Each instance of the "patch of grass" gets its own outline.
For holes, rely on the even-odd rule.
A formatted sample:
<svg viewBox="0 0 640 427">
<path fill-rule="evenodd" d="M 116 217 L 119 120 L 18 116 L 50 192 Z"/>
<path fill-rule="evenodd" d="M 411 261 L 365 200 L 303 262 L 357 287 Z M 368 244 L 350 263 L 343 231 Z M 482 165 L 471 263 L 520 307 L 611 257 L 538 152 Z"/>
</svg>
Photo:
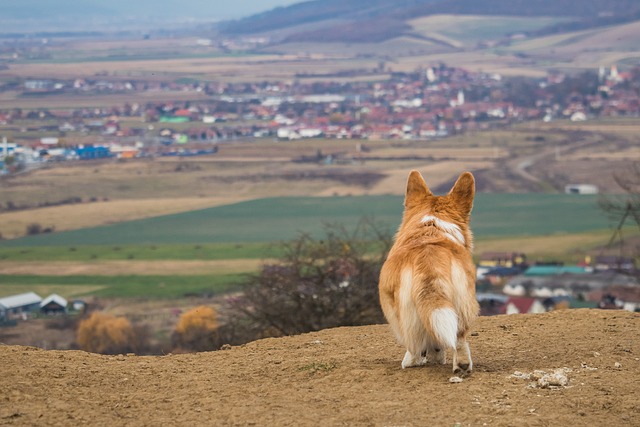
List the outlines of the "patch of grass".
<svg viewBox="0 0 640 427">
<path fill-rule="evenodd" d="M 71 246 L 67 247 L 49 246 L 35 246 L 27 248 L 17 247 L 0 247 L 0 260 L 11 261 L 38 261 L 42 260 L 53 261 L 127 260 L 132 259 L 143 261 L 148 260 L 220 260 L 243 259 L 259 259 L 269 256 L 279 256 L 278 248 L 268 243 L 220 243 L 218 244 L 200 244 L 196 245 L 186 244 L 140 245 L 104 246 Z"/>
<path fill-rule="evenodd" d="M 175 298 L 193 295 L 208 295 L 219 294 L 230 291 L 238 287 L 244 276 L 237 274 L 227 275 L 187 276 L 53 276 L 18 275 L 0 275 L 0 296 L 6 296 L 18 293 L 38 290 L 49 292 L 55 292 L 64 297 L 99 296 L 104 297 L 139 298 Z"/>
<path fill-rule="evenodd" d="M 309 371 L 310 373 L 325 372 L 329 372 L 335 369 L 338 366 L 333 362 L 314 362 L 307 365 L 305 365 L 299 368 L 299 371 Z"/>
</svg>

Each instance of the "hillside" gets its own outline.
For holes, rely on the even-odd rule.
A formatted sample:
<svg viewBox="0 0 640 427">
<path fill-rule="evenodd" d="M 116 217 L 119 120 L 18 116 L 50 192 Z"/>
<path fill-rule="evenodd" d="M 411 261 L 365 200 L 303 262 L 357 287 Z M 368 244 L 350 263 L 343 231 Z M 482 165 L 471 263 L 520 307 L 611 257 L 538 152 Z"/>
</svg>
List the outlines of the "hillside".
<svg viewBox="0 0 640 427">
<path fill-rule="evenodd" d="M 196 425 L 486 425 L 498 426 L 533 425 L 558 426 L 639 425 L 640 409 L 637 399 L 640 321 L 637 314 L 617 311 L 567 310 L 538 315 L 517 315 L 480 318 L 470 339 L 476 371 L 461 383 L 449 383 L 450 367 L 434 366 L 402 370 L 399 363 L 404 351 L 394 343 L 386 325 L 332 329 L 298 336 L 261 340 L 224 351 L 156 357 L 104 356 L 76 351 L 46 351 L 30 347 L 0 346 L 0 372 L 4 385 L 1 391 L 0 421 L 8 425 Z M 529 387 L 530 382 L 514 372 L 553 371 L 563 367 L 569 384 L 555 388 Z"/>
<path fill-rule="evenodd" d="M 57 30 L 78 31 L 78 28 L 107 31 L 122 30 L 122 26 L 147 26 L 150 22 L 175 23 L 198 22 L 236 18 L 270 9 L 280 5 L 292 3 L 296 0 L 262 0 L 258 2 L 250 0 L 237 0 L 233 2 L 213 2 L 206 0 L 164 0 L 160 6 L 155 2 L 148 0 L 133 2 L 125 0 L 112 0 L 108 2 L 101 0 L 58 0 L 54 2 L 47 0 L 23 0 L 19 2 L 0 2 L 0 15 L 3 19 L 3 26 L 0 33 L 11 31 L 38 31 Z M 120 24 L 114 28 L 115 23 Z"/>
<path fill-rule="evenodd" d="M 480 2 L 472 0 L 376 0 L 372 1 L 354 0 L 313 0 L 282 7 L 234 21 L 224 23 L 221 28 L 227 35 L 267 33 L 288 43 L 297 42 L 377 42 L 404 36 L 416 35 L 407 21 L 415 18 L 443 14 L 540 18 L 558 17 L 565 18 L 562 23 L 551 24 L 535 31 L 537 35 L 596 27 L 640 19 L 640 5 L 632 0 L 538 0 L 533 2 L 524 0 L 491 0 Z"/>
</svg>

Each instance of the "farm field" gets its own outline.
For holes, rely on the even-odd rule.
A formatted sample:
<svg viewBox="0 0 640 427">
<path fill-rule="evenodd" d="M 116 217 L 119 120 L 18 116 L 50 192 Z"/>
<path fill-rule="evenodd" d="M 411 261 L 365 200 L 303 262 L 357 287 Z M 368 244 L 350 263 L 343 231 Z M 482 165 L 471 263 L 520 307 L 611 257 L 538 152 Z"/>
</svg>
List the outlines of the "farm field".
<svg viewBox="0 0 640 427">
<path fill-rule="evenodd" d="M 427 37 L 437 39 L 457 48 L 465 47 L 472 48 L 481 40 L 499 39 L 507 34 L 511 34 L 534 31 L 563 21 L 563 18 L 545 17 L 525 18 L 521 17 L 489 16 L 479 16 L 467 15 L 463 16 L 449 15 L 433 15 L 408 21 L 417 33 Z"/>
<path fill-rule="evenodd" d="M 472 170 L 476 175 L 479 192 L 562 192 L 566 183 L 594 183 L 605 193 L 620 192 L 614 179 L 614 174 L 624 172 L 632 162 L 640 159 L 637 122 L 628 119 L 591 122 L 579 124 L 560 121 L 546 124 L 522 124 L 513 129 L 472 133 L 434 141 L 374 141 L 316 140 L 285 142 L 268 139 L 249 142 L 241 141 L 221 144 L 216 155 L 188 159 L 174 158 L 93 161 L 59 164 L 0 180 L 0 233 L 3 238 L 15 238 L 25 234 L 28 226 L 33 223 L 60 231 L 90 227 L 273 196 L 402 195 L 407 173 L 411 169 L 420 169 L 435 192 L 446 192 L 461 170 Z M 330 155 L 335 161 L 331 165 L 321 160 Z M 524 176 L 521 167 L 528 163 Z"/>
<path fill-rule="evenodd" d="M 402 210 L 402 196 L 354 196 L 350 197 L 280 197 L 254 200 L 228 205 L 86 229 L 32 236 L 0 242 L 0 247 L 111 245 L 142 245 L 224 243 L 239 243 L 272 242 L 294 238 L 299 233 L 320 234 L 326 224 L 337 223 L 353 228 L 361 217 L 373 218 L 391 229 L 395 229 L 399 223 Z M 530 236 L 580 232 L 608 228 L 607 219 L 597 206 L 597 197 L 549 194 L 487 194 L 478 194 L 475 204 L 472 226 L 478 238 L 502 236 Z"/>
<path fill-rule="evenodd" d="M 231 289 L 244 274 L 256 272 L 264 261 L 279 257 L 279 247 L 274 242 L 292 239 L 303 232 L 320 237 L 326 224 L 337 223 L 353 228 L 368 212 L 377 212 L 372 220 L 392 232 L 398 225 L 402 208 L 402 196 L 309 197 L 261 199 L 185 213 L 127 222 L 101 227 L 24 238 L 0 242 L 0 296 L 36 289 L 68 296 L 159 298 L 180 297 L 186 294 L 204 294 Z M 576 262 L 593 253 L 611 237 L 610 223 L 596 205 L 597 197 L 547 194 L 479 194 L 476 201 L 472 224 L 476 238 L 476 255 L 486 251 L 524 251 L 534 260 L 559 259 Z M 635 229 L 625 228 L 627 237 L 639 234 Z"/>
<path fill-rule="evenodd" d="M 176 275 L 100 275 L 24 275 L 14 274 L 8 275 L 0 274 L 0 297 L 28 291 L 32 291 L 45 296 L 54 292 L 68 299 L 92 297 L 115 298 L 153 299 L 177 298 L 190 295 L 196 296 L 220 294 L 235 289 L 242 278 L 242 274 Z"/>
<path fill-rule="evenodd" d="M 408 169 L 420 169 L 435 193 L 446 193 L 461 170 L 474 171 L 479 191 L 473 215 L 473 226 L 476 238 L 476 252 L 521 250 L 534 259 L 560 259 L 575 263 L 609 241 L 612 224 L 597 206 L 598 196 L 572 196 L 561 194 L 564 184 L 574 182 L 594 182 L 605 191 L 616 190 L 613 174 L 622 172 L 635 159 L 639 159 L 637 124 L 631 120 L 605 120 L 578 124 L 563 122 L 518 125 L 512 129 L 469 134 L 433 141 L 362 141 L 360 147 L 354 141 L 320 140 L 285 142 L 269 140 L 223 144 L 216 155 L 199 158 L 115 161 L 92 161 L 57 165 L 0 181 L 0 206 L 11 204 L 24 208 L 0 213 L 0 274 L 4 275 L 0 291 L 4 296 L 20 289 L 28 291 L 35 282 L 67 294 L 101 295 L 107 292 L 104 282 L 109 278 L 161 276 L 194 278 L 198 289 L 207 289 L 210 277 L 222 278 L 257 271 L 263 259 L 274 259 L 279 255 L 272 243 L 290 239 L 304 232 L 318 236 L 327 222 L 353 226 L 363 217 L 373 219 L 392 232 L 398 226 L 402 209 L 402 197 Z M 34 223 L 56 231 L 23 238 L 27 226 Z M 314 159 L 319 153 L 341 160 L 338 164 L 299 161 L 304 158 Z M 59 288 L 61 278 L 83 277 L 77 288 Z M 177 297 L 190 290 L 176 285 L 164 294 Z M 81 203 L 55 205 L 65 200 L 79 198 Z M 109 286 L 116 295 L 126 288 Z M 549 193 L 526 192 L 544 187 Z M 634 236 L 637 232 L 632 226 L 624 233 Z M 520 165 L 529 164 L 524 175 Z M 16 282 L 8 279 L 13 276 L 22 278 Z"/>
<path fill-rule="evenodd" d="M 98 201 L 91 203 L 86 203 L 79 206 L 75 204 L 33 209 L 27 211 L 5 212 L 0 214 L 2 222 L 1 232 L 3 238 L 10 239 L 23 236 L 27 227 L 31 224 L 35 223 L 53 227 L 59 231 L 89 227 L 99 225 L 105 225 L 125 221 L 198 209 L 234 202 L 242 198 L 217 198 L 213 197 L 201 198 L 194 197 L 190 198 L 180 198 L 124 200 Z"/>
</svg>

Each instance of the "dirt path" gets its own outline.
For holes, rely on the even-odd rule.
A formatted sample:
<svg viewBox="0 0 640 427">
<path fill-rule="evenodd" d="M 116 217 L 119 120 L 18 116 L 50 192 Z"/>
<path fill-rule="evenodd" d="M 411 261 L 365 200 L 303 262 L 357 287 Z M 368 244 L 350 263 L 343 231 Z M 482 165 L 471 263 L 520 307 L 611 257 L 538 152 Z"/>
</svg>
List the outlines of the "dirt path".
<svg viewBox="0 0 640 427">
<path fill-rule="evenodd" d="M 450 366 L 431 366 L 403 370 L 399 368 L 403 350 L 394 343 L 386 325 L 335 329 L 280 339 L 266 339 L 224 351 L 156 357 L 104 356 L 75 351 L 46 351 L 30 347 L 0 346 L 0 374 L 3 386 L 0 390 L 0 423 L 6 425 L 90 425 L 94 426 L 205 425 L 315 426 L 354 425 L 389 426 L 465 425 L 514 426 L 640 425 L 640 403 L 637 397 L 640 361 L 640 316 L 623 311 L 567 310 L 539 315 L 518 315 L 483 318 L 477 323 L 471 343 L 476 369 L 472 376 L 459 383 L 450 383 Z M 515 372 L 549 371 L 567 367 L 568 386 L 554 389 L 529 387 L 529 380 L 512 377 Z"/>
</svg>

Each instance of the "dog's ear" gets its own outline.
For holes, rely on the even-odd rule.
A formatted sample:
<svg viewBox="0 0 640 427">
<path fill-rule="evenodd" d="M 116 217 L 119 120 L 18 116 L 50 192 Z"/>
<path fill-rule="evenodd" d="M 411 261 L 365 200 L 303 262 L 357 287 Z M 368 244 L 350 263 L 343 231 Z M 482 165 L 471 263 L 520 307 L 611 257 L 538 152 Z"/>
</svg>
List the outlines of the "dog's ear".
<svg viewBox="0 0 640 427">
<path fill-rule="evenodd" d="M 464 172 L 459 177 L 448 195 L 453 201 L 464 218 L 468 219 L 472 209 L 475 192 L 475 181 L 473 175 L 469 172 Z"/>
<path fill-rule="evenodd" d="M 412 170 L 409 175 L 407 183 L 405 199 L 404 204 L 405 208 L 410 208 L 420 203 L 428 196 L 432 195 L 432 193 L 426 184 L 421 174 L 417 170 Z"/>
</svg>

